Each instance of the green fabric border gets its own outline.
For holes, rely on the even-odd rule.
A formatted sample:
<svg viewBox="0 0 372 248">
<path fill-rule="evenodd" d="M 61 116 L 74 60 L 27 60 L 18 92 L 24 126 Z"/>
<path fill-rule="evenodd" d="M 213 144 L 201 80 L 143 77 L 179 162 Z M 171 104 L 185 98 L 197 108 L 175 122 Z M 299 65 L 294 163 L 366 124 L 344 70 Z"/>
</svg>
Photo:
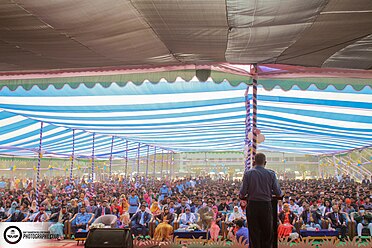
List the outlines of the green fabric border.
<svg viewBox="0 0 372 248">
<path fill-rule="evenodd" d="M 13 91 L 15 91 L 19 86 L 28 91 L 35 86 L 45 91 L 52 84 L 56 89 L 60 89 L 67 85 L 74 89 L 78 88 L 82 84 L 89 88 L 93 88 L 96 84 L 100 84 L 103 87 L 107 88 L 114 82 L 123 88 L 129 81 L 136 85 L 140 85 L 147 80 L 155 84 L 164 78 L 170 83 L 176 82 L 177 77 L 180 77 L 186 81 L 190 81 L 196 74 L 196 70 L 178 70 L 176 71 L 144 73 L 123 74 L 96 76 L 84 76 L 74 77 L 52 78 L 34 79 L 20 80 L 4 80 L 0 81 L 0 90 L 6 87 Z M 325 77 L 321 78 L 306 78 L 284 79 L 277 79 L 259 78 L 257 82 L 267 90 L 271 90 L 276 87 L 279 87 L 284 90 L 289 90 L 295 86 L 297 86 L 302 90 L 308 89 L 311 85 L 315 85 L 318 89 L 323 90 L 332 85 L 338 90 L 342 90 L 348 85 L 352 86 L 354 90 L 359 91 L 363 89 L 366 85 L 372 87 L 372 79 L 354 78 L 330 78 Z M 233 86 L 237 86 L 241 83 L 252 84 L 252 78 L 245 76 L 216 71 L 212 71 L 210 75 L 214 82 L 218 84 L 226 80 Z"/>
</svg>

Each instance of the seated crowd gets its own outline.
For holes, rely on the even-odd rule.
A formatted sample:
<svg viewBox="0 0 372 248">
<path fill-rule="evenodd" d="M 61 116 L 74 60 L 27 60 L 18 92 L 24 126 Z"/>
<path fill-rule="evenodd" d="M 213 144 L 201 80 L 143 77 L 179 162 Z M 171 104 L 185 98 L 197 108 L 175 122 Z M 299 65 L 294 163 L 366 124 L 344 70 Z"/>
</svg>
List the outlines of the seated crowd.
<svg viewBox="0 0 372 248">
<path fill-rule="evenodd" d="M 0 189 L 0 221 L 23 222 L 52 222 L 50 229 L 51 233 L 57 234 L 61 240 L 66 234 L 88 229 L 95 219 L 107 215 L 115 215 L 117 220 L 114 226 L 121 228 L 130 228 L 135 236 L 145 236 L 149 234 L 151 225 L 155 226 L 152 235 L 155 240 L 169 240 L 176 229 L 208 229 L 212 240 L 219 236 L 228 237 L 232 236 L 248 238 L 246 211 L 247 202 L 238 198 L 241 183 L 237 181 L 220 180 L 212 180 L 208 178 L 183 179 L 169 181 L 149 180 L 140 179 L 136 182 L 122 177 L 114 177 L 110 182 L 90 182 L 83 179 L 75 179 L 71 181 L 60 178 L 44 179 L 40 187 L 39 202 L 36 201 L 36 194 L 31 180 L 14 180 L 2 178 L 6 186 Z M 282 190 L 285 194 L 283 200 L 278 203 L 278 236 L 284 237 L 303 229 L 313 230 L 320 229 L 333 229 L 338 230 L 341 238 L 345 238 L 352 223 L 355 227 L 358 237 L 365 233 L 372 236 L 372 185 L 369 180 L 363 180 L 362 184 L 352 181 L 346 175 L 342 180 L 330 179 L 308 180 L 283 180 L 279 181 Z"/>
</svg>

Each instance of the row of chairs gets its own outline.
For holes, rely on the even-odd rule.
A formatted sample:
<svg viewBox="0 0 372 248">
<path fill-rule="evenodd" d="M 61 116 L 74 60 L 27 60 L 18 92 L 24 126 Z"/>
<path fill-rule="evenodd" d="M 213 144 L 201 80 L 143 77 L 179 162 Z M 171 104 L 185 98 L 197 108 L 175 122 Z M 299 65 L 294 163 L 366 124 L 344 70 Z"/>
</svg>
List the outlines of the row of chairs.
<svg viewBox="0 0 372 248">
<path fill-rule="evenodd" d="M 356 230 L 356 223 L 351 221 L 350 221 L 346 224 L 348 224 L 348 235 L 351 239 L 355 237 L 357 233 Z M 228 230 L 227 222 L 228 224 L 229 214 L 226 214 L 226 218 L 221 223 L 221 234 L 224 238 L 227 237 Z M 67 226 L 65 230 L 66 232 L 66 237 L 70 238 L 73 233 L 72 234 L 72 229 L 71 227 L 75 225 L 75 221 L 76 215 L 67 223 Z M 152 238 L 153 237 L 157 223 L 153 215 L 152 217 L 149 224 L 149 234 Z M 173 223 L 169 223 L 173 226 L 174 230 L 178 229 L 180 225 L 180 221 L 181 215 L 179 215 L 175 214 L 175 220 Z M 295 227 L 298 233 L 300 231 L 303 224 L 301 221 L 297 221 L 295 225 Z M 329 221 L 325 219 L 321 224 L 322 229 L 327 229 L 329 225 Z M 202 222 L 199 214 L 195 214 L 196 219 L 196 223 L 200 226 L 202 226 Z M 94 218 L 94 214 L 90 214 L 91 216 L 89 223 L 89 225 L 93 223 Z M 370 235 L 369 234 L 368 231 L 365 232 L 366 236 Z M 116 222 L 112 224 L 114 225 L 115 224 L 116 226 Z"/>
</svg>

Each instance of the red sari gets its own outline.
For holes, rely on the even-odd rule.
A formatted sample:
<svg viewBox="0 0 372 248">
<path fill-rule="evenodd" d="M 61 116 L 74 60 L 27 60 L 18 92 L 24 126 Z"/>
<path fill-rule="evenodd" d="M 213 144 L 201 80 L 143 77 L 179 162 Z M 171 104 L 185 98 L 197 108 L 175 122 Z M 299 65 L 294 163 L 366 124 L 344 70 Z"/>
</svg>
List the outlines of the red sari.
<svg viewBox="0 0 372 248">
<path fill-rule="evenodd" d="M 292 233 L 293 227 L 291 223 L 289 218 L 290 212 L 286 212 L 285 215 L 284 221 L 283 223 L 279 225 L 278 230 L 278 237 L 280 238 L 287 237 Z"/>
</svg>

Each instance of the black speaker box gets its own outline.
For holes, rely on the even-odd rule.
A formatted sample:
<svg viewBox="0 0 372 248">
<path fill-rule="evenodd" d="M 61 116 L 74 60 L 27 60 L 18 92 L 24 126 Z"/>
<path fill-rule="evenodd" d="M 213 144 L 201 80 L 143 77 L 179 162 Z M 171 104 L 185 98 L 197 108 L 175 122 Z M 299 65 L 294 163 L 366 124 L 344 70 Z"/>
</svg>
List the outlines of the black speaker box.
<svg viewBox="0 0 372 248">
<path fill-rule="evenodd" d="M 130 229 L 110 228 L 98 228 L 90 230 L 85 243 L 85 248 L 133 248 L 133 240 L 132 235 Z"/>
</svg>

